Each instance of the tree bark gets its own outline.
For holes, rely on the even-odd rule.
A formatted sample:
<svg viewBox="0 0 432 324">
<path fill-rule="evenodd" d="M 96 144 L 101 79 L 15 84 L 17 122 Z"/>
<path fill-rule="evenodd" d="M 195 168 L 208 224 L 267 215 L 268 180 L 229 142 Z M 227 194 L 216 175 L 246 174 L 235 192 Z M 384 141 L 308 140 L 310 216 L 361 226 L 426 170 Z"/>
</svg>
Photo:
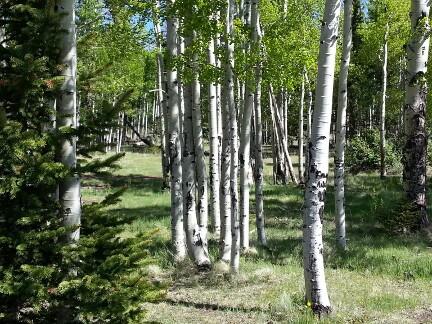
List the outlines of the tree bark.
<svg viewBox="0 0 432 324">
<path fill-rule="evenodd" d="M 413 225 L 413 229 L 419 229 L 429 225 L 426 204 L 426 176 L 427 156 L 426 111 L 426 106 L 427 86 L 426 77 L 428 56 L 430 37 L 430 26 L 428 20 L 430 9 L 430 2 L 426 0 L 411 0 L 411 9 L 410 13 L 411 21 L 411 35 L 407 48 L 406 46 L 408 60 L 407 69 L 407 81 L 405 98 L 404 117 L 404 122 L 405 142 L 403 160 L 403 184 L 405 196 L 412 212 L 416 214 L 416 219 Z"/>
<path fill-rule="evenodd" d="M 202 243 L 202 247 L 206 252 L 208 257 L 208 193 L 207 176 L 204 151 L 201 107 L 201 97 L 198 67 L 198 55 L 194 53 L 193 64 L 194 79 L 192 82 L 192 117 L 193 139 L 193 146 L 195 151 L 196 161 L 196 175 L 198 191 L 198 224 Z M 196 34 L 194 31 L 194 42 L 196 38 Z M 210 259 L 208 259 L 209 265 L 210 263 Z"/>
<path fill-rule="evenodd" d="M 389 24 L 387 23 L 386 25 L 383 48 L 383 64 L 382 69 L 383 71 L 382 90 L 381 111 L 380 116 L 380 175 L 382 179 L 386 177 L 386 155 L 385 151 L 386 145 L 386 141 L 385 137 L 386 135 L 385 126 L 386 104 L 387 79 L 387 72 L 388 50 L 388 42 Z"/>
<path fill-rule="evenodd" d="M 221 227 L 220 210 L 220 165 L 219 163 L 220 159 L 219 148 L 220 140 L 218 130 L 217 83 L 213 80 L 209 85 L 208 91 L 209 111 L 209 122 L 210 144 L 210 180 L 211 202 L 212 229 L 216 236 L 220 236 Z M 216 66 L 215 49 L 215 43 L 213 39 L 209 42 L 208 55 L 208 61 L 209 65 Z"/>
<path fill-rule="evenodd" d="M 308 166 L 308 177 L 305 190 L 304 209 L 303 242 L 303 260 L 306 294 L 306 300 L 311 303 L 312 310 L 319 315 L 332 312 L 325 279 L 323 251 L 322 232 L 324 213 L 324 203 L 326 191 L 328 172 L 329 144 L 332 107 L 333 85 L 338 29 L 338 24 L 341 4 L 339 0 L 327 0 L 321 26 L 320 48 L 318 62 L 318 71 L 316 91 L 316 100 L 313 118 L 311 138 L 309 144 L 309 152 L 310 158 Z"/>
<path fill-rule="evenodd" d="M 290 175 L 291 179 L 295 185 L 298 185 L 298 181 L 295 175 L 294 169 L 292 163 L 288 150 L 287 140 L 285 137 L 284 133 L 281 119 L 278 108 L 276 99 L 273 93 L 272 87 L 273 86 L 269 85 L 269 95 L 272 101 L 272 105 L 271 106 L 273 109 L 275 120 L 277 133 L 281 142 L 283 151 L 283 153 L 288 164 L 288 168 Z"/>
<path fill-rule="evenodd" d="M 255 69 L 256 81 L 257 84 L 254 98 L 255 100 L 254 105 L 255 139 L 255 170 L 254 168 L 255 176 L 254 175 L 255 183 L 255 212 L 258 241 L 262 246 L 267 244 L 265 229 L 264 202 L 263 185 L 264 181 L 262 147 L 262 131 L 261 104 L 261 99 L 262 67 L 260 62 Z M 251 22 L 253 29 L 253 34 L 254 46 L 256 46 L 260 49 L 261 36 L 259 26 L 259 10 L 258 12 L 259 1 L 258 0 L 253 3 L 251 10 Z"/>
<path fill-rule="evenodd" d="M 75 8 L 75 1 L 60 0 L 57 5 L 64 14 L 61 19 L 61 28 L 68 32 L 62 34 L 59 58 L 59 63 L 65 67 L 60 73 L 64 77 L 64 81 L 56 101 L 57 116 L 56 127 L 59 129 L 63 127 L 77 128 L 76 68 L 77 64 L 76 43 Z M 81 193 L 80 176 L 76 170 L 77 162 L 76 150 L 77 136 L 70 138 L 62 138 L 60 141 L 60 147 L 57 153 L 57 160 L 71 169 L 71 176 L 59 183 L 59 199 L 61 207 L 60 212 L 63 226 L 68 227 L 73 226 L 78 227 L 67 235 L 67 239 L 71 244 L 75 244 L 79 240 L 80 234 L 79 226 L 81 222 Z"/>
<path fill-rule="evenodd" d="M 226 32 L 229 39 L 226 43 L 226 76 L 227 96 L 229 113 L 230 129 L 231 170 L 230 175 L 231 214 L 231 231 L 232 239 L 230 265 L 233 272 L 237 273 L 239 269 L 240 245 L 239 215 L 238 210 L 238 154 L 238 135 L 237 114 L 235 102 L 234 87 L 234 75 L 233 71 L 234 65 L 234 26 L 235 0 L 227 0 L 228 8 L 226 26 Z"/>
<path fill-rule="evenodd" d="M 167 48 L 168 56 L 171 61 L 167 69 L 167 82 L 168 86 L 167 90 L 167 116 L 168 120 L 170 169 L 171 177 L 171 229 L 172 235 L 171 239 L 174 259 L 177 262 L 184 260 L 186 256 L 186 250 L 183 221 L 183 206 L 182 183 L 181 148 L 181 140 L 179 100 L 177 72 L 173 67 L 173 62 L 177 56 L 177 37 L 178 19 L 171 14 L 167 19 Z M 168 3 L 169 9 L 171 9 L 175 0 L 170 0 Z"/>
<path fill-rule="evenodd" d="M 301 87 L 300 102 L 299 117 L 298 140 L 298 167 L 299 179 L 300 183 L 304 183 L 304 105 L 305 91 L 305 87 L 304 72 L 303 74 Z"/>
<path fill-rule="evenodd" d="M 352 0 L 345 0 L 344 5 L 343 47 L 340 65 L 338 100 L 338 106 L 336 126 L 336 141 L 334 161 L 335 167 L 334 183 L 335 191 L 335 216 L 336 238 L 337 245 L 341 248 L 345 250 L 347 242 L 346 238 L 345 215 L 344 175 L 345 167 L 345 155 L 346 133 L 346 118 L 348 91 L 347 83 L 348 81 L 348 73 L 350 61 L 350 56 L 352 44 L 352 30 L 351 26 L 352 12 Z"/>
</svg>

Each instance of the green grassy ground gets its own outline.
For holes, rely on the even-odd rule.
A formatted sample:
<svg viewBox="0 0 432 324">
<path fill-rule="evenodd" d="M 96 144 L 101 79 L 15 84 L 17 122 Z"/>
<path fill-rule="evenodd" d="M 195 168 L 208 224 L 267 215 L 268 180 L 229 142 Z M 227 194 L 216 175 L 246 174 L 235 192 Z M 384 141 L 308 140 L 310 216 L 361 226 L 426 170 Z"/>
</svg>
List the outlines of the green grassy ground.
<svg viewBox="0 0 432 324">
<path fill-rule="evenodd" d="M 170 256 L 170 193 L 161 189 L 159 154 L 128 153 L 121 163 L 123 168 L 103 186 L 97 179 L 84 179 L 83 201 L 96 201 L 115 188 L 127 186 L 129 190 L 125 193 L 121 202 L 111 208 L 110 212 L 125 215 L 139 215 L 139 220 L 125 228 L 124 236 L 134 235 L 137 231 L 157 229 L 151 252 L 158 263 L 149 269 L 152 279 L 170 282 L 166 300 L 158 304 L 144 305 L 148 311 L 148 322 L 165 323 L 313 323 L 318 321 L 303 302 L 304 291 L 303 272 L 301 264 L 301 233 L 303 192 L 291 185 L 277 187 L 271 183 L 271 161 L 266 159 L 265 208 L 268 248 L 262 248 L 256 245 L 256 232 L 254 228 L 254 215 L 251 215 L 251 244 L 257 248 L 258 253 L 242 256 L 239 275 L 233 276 L 227 275 L 218 263 L 209 273 L 197 273 L 189 261 L 174 268 Z M 320 322 L 327 323 L 432 323 L 432 233 L 427 230 L 415 234 L 387 232 L 381 223 L 385 219 L 391 219 L 402 189 L 400 178 L 395 176 L 382 181 L 376 173 L 347 177 L 346 194 L 348 250 L 340 251 L 336 248 L 333 220 L 333 191 L 330 184 L 327 197 L 324 240 L 327 283 L 333 308 L 333 314 Z M 217 239 L 211 238 L 210 248 L 214 261 L 217 249 Z"/>
</svg>

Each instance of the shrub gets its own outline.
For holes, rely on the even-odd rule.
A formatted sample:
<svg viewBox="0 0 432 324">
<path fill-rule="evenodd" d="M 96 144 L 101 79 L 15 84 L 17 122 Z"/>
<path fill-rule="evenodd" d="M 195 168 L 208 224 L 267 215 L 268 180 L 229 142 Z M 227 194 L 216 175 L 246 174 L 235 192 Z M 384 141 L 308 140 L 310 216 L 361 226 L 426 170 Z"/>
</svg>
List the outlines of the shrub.
<svg viewBox="0 0 432 324">
<path fill-rule="evenodd" d="M 346 166 L 350 172 L 355 173 L 366 171 L 378 170 L 380 166 L 380 133 L 378 129 L 375 128 L 367 130 L 360 135 L 349 140 L 346 151 Z M 392 142 L 387 140 L 386 147 L 386 161 L 387 167 L 395 167 L 401 161 L 400 153 L 397 152 Z"/>
</svg>

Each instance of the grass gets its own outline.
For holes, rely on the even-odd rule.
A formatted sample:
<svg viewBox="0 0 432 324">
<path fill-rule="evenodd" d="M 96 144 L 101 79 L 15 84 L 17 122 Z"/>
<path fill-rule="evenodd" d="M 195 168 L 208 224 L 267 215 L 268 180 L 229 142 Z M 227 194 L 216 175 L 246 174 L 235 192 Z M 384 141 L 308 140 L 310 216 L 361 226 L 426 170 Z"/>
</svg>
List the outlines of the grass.
<svg viewBox="0 0 432 324">
<path fill-rule="evenodd" d="M 150 251 L 158 263 L 149 274 L 151 278 L 170 282 L 166 300 L 158 304 L 144 305 L 148 310 L 148 322 L 159 323 L 313 323 L 317 322 L 328 323 L 423 323 L 432 322 L 432 233 L 426 230 L 416 234 L 387 232 L 381 223 L 391 215 L 397 204 L 402 188 L 400 177 L 394 176 L 382 181 L 377 174 L 348 175 L 346 189 L 347 227 L 349 248 L 345 251 L 339 251 L 335 245 L 333 219 L 333 190 L 330 183 L 328 188 L 324 230 L 326 275 L 333 311 L 330 317 L 319 320 L 313 317 L 310 310 L 304 303 L 304 286 L 301 259 L 301 236 L 303 192 L 291 185 L 276 186 L 271 183 L 271 160 L 266 160 L 265 208 L 268 249 L 257 246 L 253 215 L 251 215 L 251 242 L 257 249 L 259 253 L 242 256 L 239 275 L 230 276 L 217 263 L 209 273 L 198 273 L 189 261 L 174 268 L 170 256 L 170 193 L 161 189 L 159 154 L 128 153 L 122 162 L 123 167 L 103 185 L 93 179 L 84 178 L 83 201 L 92 201 L 100 199 L 107 193 L 117 188 L 128 187 L 121 202 L 111 208 L 109 212 L 124 215 L 139 215 L 139 220 L 126 227 L 123 235 L 129 236 L 141 231 L 157 229 Z M 210 251 L 215 261 L 217 251 L 217 238 L 211 238 Z"/>
</svg>

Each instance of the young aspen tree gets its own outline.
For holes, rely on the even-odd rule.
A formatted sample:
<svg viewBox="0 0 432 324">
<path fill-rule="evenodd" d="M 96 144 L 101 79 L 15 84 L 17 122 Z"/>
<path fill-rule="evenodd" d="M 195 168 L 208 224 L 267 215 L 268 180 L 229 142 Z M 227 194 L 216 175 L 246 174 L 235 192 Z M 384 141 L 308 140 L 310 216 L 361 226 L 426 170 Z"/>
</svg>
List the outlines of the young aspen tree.
<svg viewBox="0 0 432 324">
<path fill-rule="evenodd" d="M 167 108 L 165 82 L 164 71 L 165 73 L 165 64 L 162 49 L 162 35 L 158 12 L 157 11 L 159 8 L 158 1 L 155 1 L 153 12 L 153 19 L 156 42 L 158 52 L 157 55 L 157 78 L 158 90 L 157 95 L 158 103 L 161 113 L 160 112 L 161 120 L 160 119 L 161 127 L 161 148 L 162 166 L 163 188 L 170 188 L 169 177 L 169 167 L 168 145 L 169 139 L 168 137 Z"/>
<path fill-rule="evenodd" d="M 193 142 L 193 147 L 196 159 L 195 163 L 198 197 L 198 204 L 197 208 L 198 214 L 198 229 L 201 242 L 199 246 L 206 258 L 205 262 L 199 264 L 200 268 L 204 266 L 210 267 L 210 261 L 208 253 L 208 195 L 205 158 L 204 151 L 202 123 L 201 106 L 201 92 L 200 94 L 201 85 L 199 80 L 198 63 L 198 54 L 193 54 L 193 68 L 194 78 L 191 86 L 192 94 L 192 120 Z M 196 36 L 196 32 L 193 32 L 193 39 L 195 42 Z"/>
<path fill-rule="evenodd" d="M 272 106 L 272 114 L 274 115 L 275 125 L 277 131 L 277 135 L 282 143 L 282 147 L 284 156 L 288 164 L 288 168 L 290 175 L 291 179 L 295 185 L 298 185 L 298 181 L 295 174 L 291 158 L 288 151 L 288 147 L 287 140 L 285 136 L 284 129 L 282 123 L 282 121 L 276 99 L 274 95 L 272 87 L 270 83 L 269 88 L 269 96 L 272 103 L 271 108 Z"/>
<path fill-rule="evenodd" d="M 244 101 L 244 105 L 241 126 L 239 157 L 240 175 L 240 244 L 242 249 L 249 249 L 249 203 L 250 191 L 248 177 L 249 179 L 250 159 L 251 129 L 251 122 L 254 105 L 254 95 L 251 90 L 251 86 L 245 82 Z M 246 1 L 246 17 L 245 21 L 247 26 L 250 26 L 250 14 L 249 13 L 250 1 Z M 244 44 L 245 49 L 250 49 L 250 43 L 248 42 Z M 256 2 L 254 4 L 256 7 Z"/>
<path fill-rule="evenodd" d="M 201 228 L 198 226 L 196 202 L 195 200 L 196 194 L 195 168 L 196 160 L 194 141 L 192 108 L 194 99 L 192 94 L 193 88 L 192 82 L 185 84 L 183 93 L 184 95 L 184 117 L 182 155 L 183 206 L 184 216 L 184 223 L 186 235 L 186 240 L 189 253 L 191 257 L 199 269 L 207 269 L 211 266 L 207 249 L 207 244 L 206 237 L 202 236 Z M 193 38 L 189 37 L 186 40 L 186 46 L 190 46 Z"/>
<path fill-rule="evenodd" d="M 169 139 L 169 152 L 170 162 L 171 184 L 171 225 L 173 254 L 175 261 L 182 261 L 186 256 L 186 249 L 183 222 L 183 206 L 182 183 L 181 146 L 180 114 L 178 89 L 177 70 L 173 67 L 173 62 L 177 56 L 177 38 L 178 20 L 171 12 L 167 19 L 167 50 L 169 58 L 171 61 L 169 67 L 167 67 L 167 112 Z M 174 0 L 168 2 L 169 10 L 174 4 Z"/>
<path fill-rule="evenodd" d="M 230 265 L 233 272 L 238 272 L 239 268 L 240 246 L 239 214 L 238 209 L 238 134 L 237 115 L 234 90 L 234 75 L 233 71 L 234 65 L 234 26 L 235 0 L 227 0 L 228 6 L 228 10 L 226 20 L 227 41 L 226 46 L 227 51 L 226 64 L 226 77 L 227 97 L 229 113 L 230 131 L 230 145 L 231 161 L 230 184 L 231 206 L 231 231 L 232 239 Z"/>
<path fill-rule="evenodd" d="M 220 167 L 219 144 L 218 124 L 217 97 L 217 82 L 213 80 L 209 83 L 208 90 L 209 114 L 210 151 L 210 179 L 211 205 L 212 227 L 213 231 L 217 237 L 220 236 L 221 225 L 220 224 Z M 212 38 L 209 43 L 208 52 L 208 64 L 212 66 L 216 67 L 215 46 L 215 42 Z"/>
<path fill-rule="evenodd" d="M 403 181 L 405 196 L 417 218 L 412 228 L 419 229 L 429 225 L 426 207 L 426 187 L 427 137 L 425 124 L 426 112 L 426 106 L 427 84 L 426 77 L 430 35 L 429 15 L 430 9 L 430 1 L 426 0 L 411 0 L 411 8 L 410 12 L 411 24 L 411 34 L 408 45 L 406 47 L 408 61 L 407 68 L 407 81 L 405 98 L 404 119 L 405 143 L 403 161 L 404 166 L 403 173 Z"/>
<path fill-rule="evenodd" d="M 255 100 L 254 105 L 255 139 L 255 187 L 255 211 L 258 242 L 263 245 L 267 244 L 265 229 L 263 184 L 264 182 L 263 166 L 262 143 L 262 131 L 261 108 L 261 87 L 262 77 L 261 72 L 262 70 L 260 61 L 255 68 L 256 86 L 254 97 Z M 251 10 L 251 23 L 253 30 L 253 44 L 259 52 L 261 45 L 261 37 L 259 20 L 258 1 L 254 1 Z"/>
<path fill-rule="evenodd" d="M 304 73 L 303 71 L 301 87 L 300 102 L 299 117 L 298 140 L 298 165 L 299 179 L 300 183 L 304 183 L 304 106 L 305 90 L 305 86 Z"/>
<path fill-rule="evenodd" d="M 344 5 L 343 45 L 342 56 L 340 64 L 338 100 L 338 105 L 336 127 L 336 140 L 334 161 L 335 167 L 334 183 L 335 191 L 335 217 L 336 237 L 337 245 L 344 249 L 346 246 L 345 211 L 344 179 L 345 163 L 346 124 L 347 99 L 348 97 L 347 90 L 348 73 L 350 61 L 350 56 L 352 44 L 352 30 L 351 26 L 352 14 L 352 0 L 345 0 Z"/>
<path fill-rule="evenodd" d="M 59 130 L 65 127 L 77 128 L 76 82 L 76 66 L 77 62 L 76 49 L 75 5 L 75 1 L 70 1 L 62 0 L 57 3 L 57 6 L 64 15 L 61 19 L 61 28 L 67 31 L 62 35 L 59 62 L 63 67 L 61 74 L 65 79 L 56 101 L 57 117 L 56 125 Z M 75 170 L 77 162 L 76 149 L 76 143 L 77 139 L 75 135 L 71 138 L 65 138 L 61 139 L 60 148 L 57 154 L 57 160 L 71 168 L 73 173 L 71 177 L 60 182 L 59 185 L 59 199 L 61 206 L 61 214 L 64 226 L 79 226 L 81 222 L 81 209 L 80 176 Z M 72 243 L 79 241 L 80 232 L 79 227 L 68 235 L 68 240 Z"/>
<path fill-rule="evenodd" d="M 321 29 L 320 48 L 318 60 L 318 71 L 315 97 L 316 101 L 313 116 L 312 130 L 309 145 L 309 154 L 310 158 L 308 162 L 307 181 L 305 190 L 304 209 L 303 242 L 303 260 L 306 294 L 306 299 L 315 313 L 319 315 L 329 313 L 331 308 L 325 280 L 323 251 L 322 232 L 324 213 L 324 203 L 326 191 L 328 172 L 330 127 L 332 111 L 333 84 L 339 19 L 341 0 L 327 0 L 325 6 Z"/>
<path fill-rule="evenodd" d="M 382 180 L 387 176 L 386 169 L 386 155 L 385 151 L 386 145 L 386 140 L 385 138 L 386 134 L 385 127 L 386 105 L 387 80 L 387 75 L 388 53 L 388 41 L 389 27 L 389 23 L 387 22 L 385 27 L 385 31 L 383 49 L 383 64 L 382 69 L 383 73 L 382 88 L 381 109 L 380 114 L 380 175 Z"/>
</svg>

